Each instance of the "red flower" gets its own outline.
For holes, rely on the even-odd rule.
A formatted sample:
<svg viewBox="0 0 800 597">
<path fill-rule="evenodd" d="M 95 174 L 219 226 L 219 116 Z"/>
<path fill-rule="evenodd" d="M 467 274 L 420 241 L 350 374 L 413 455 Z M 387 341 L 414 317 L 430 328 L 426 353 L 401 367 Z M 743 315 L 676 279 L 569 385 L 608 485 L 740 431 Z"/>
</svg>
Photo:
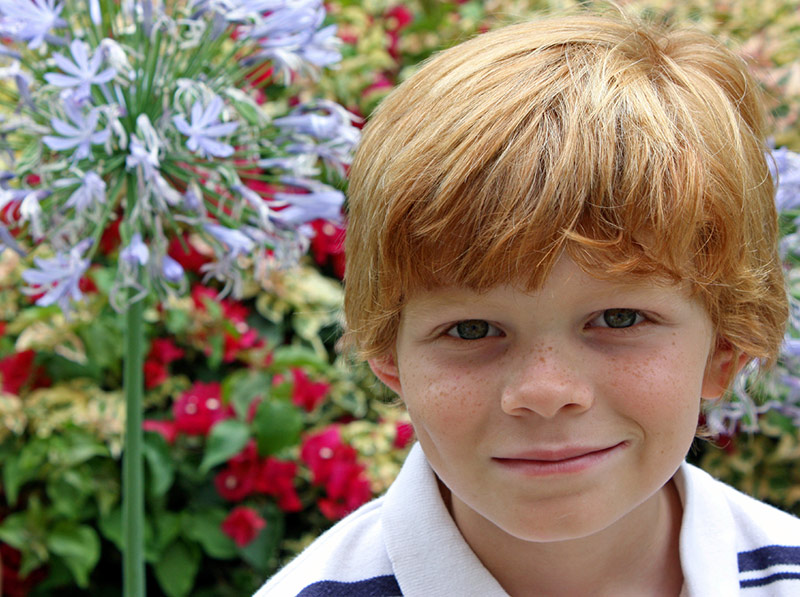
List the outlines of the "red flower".
<svg viewBox="0 0 800 597">
<path fill-rule="evenodd" d="M 151 431 L 161 434 L 169 444 L 174 443 L 178 431 L 174 422 L 163 420 L 148 419 L 143 421 L 143 430 L 147 431 Z"/>
<path fill-rule="evenodd" d="M 344 246 L 345 234 L 344 228 L 326 220 L 316 220 L 311 223 L 315 233 L 311 240 L 311 251 L 315 260 L 319 265 L 323 266 L 330 263 L 336 276 L 340 279 L 344 278 L 345 260 Z"/>
<path fill-rule="evenodd" d="M 330 475 L 325 487 L 328 497 L 318 499 L 318 506 L 324 515 L 331 520 L 336 520 L 342 518 L 370 500 L 372 496 L 370 484 L 361 465 L 353 462 L 335 462 L 331 468 Z"/>
<path fill-rule="evenodd" d="M 112 221 L 105 229 L 101 237 L 99 244 L 100 251 L 105 255 L 110 254 L 120 244 L 121 240 L 119 229 L 122 220 L 121 216 Z"/>
<path fill-rule="evenodd" d="M 44 374 L 44 369 L 33 365 L 35 354 L 34 350 L 26 350 L 21 352 L 11 355 L 0 360 L 0 378 L 2 382 L 1 386 L 3 391 L 10 394 L 19 395 L 22 388 L 29 384 L 34 388 L 48 385 L 49 381 Z"/>
<path fill-rule="evenodd" d="M 313 411 L 325 398 L 330 388 L 330 384 L 323 382 L 311 382 L 305 371 L 299 368 L 294 368 L 291 370 L 293 377 L 294 383 L 292 391 L 292 401 L 295 405 L 303 408 L 308 412 Z"/>
<path fill-rule="evenodd" d="M 255 490 L 276 497 L 278 507 L 287 512 L 295 512 L 302 509 L 302 505 L 295 488 L 293 482 L 297 469 L 296 463 L 289 461 L 282 461 L 269 456 L 263 462 L 255 484 Z"/>
<path fill-rule="evenodd" d="M 214 424 L 230 417 L 234 414 L 231 408 L 222 404 L 220 383 L 207 383 L 197 382 L 187 391 L 180 396 L 173 406 L 173 415 L 177 430 L 188 435 L 206 435 Z"/>
<path fill-rule="evenodd" d="M 152 341 L 151 348 L 144 365 L 145 387 L 150 389 L 159 385 L 167 379 L 168 375 L 167 365 L 173 361 L 183 357 L 185 353 L 182 349 L 178 348 L 171 340 L 167 339 L 157 338 Z"/>
<path fill-rule="evenodd" d="M 216 489 L 220 496 L 227 500 L 235 502 L 241 501 L 252 493 L 254 489 L 254 477 L 249 471 L 243 468 L 228 466 L 217 474 L 214 479 L 214 484 Z"/>
<path fill-rule="evenodd" d="M 221 527 L 224 532 L 234 540 L 239 547 L 244 547 L 254 540 L 261 530 L 266 526 L 266 522 L 254 509 L 243 506 L 239 506 L 234 508 L 222 523 Z"/>
<path fill-rule="evenodd" d="M 394 31 L 398 31 L 405 28 L 413 22 L 414 16 L 412 12 L 404 5 L 398 5 L 386 11 L 385 16 L 389 21 L 387 29 Z"/>
<path fill-rule="evenodd" d="M 339 432 L 336 427 L 331 426 L 323 431 L 306 438 L 301 448 L 301 458 L 311 470 L 314 484 L 323 485 L 328 479 L 332 460 L 343 447 L 353 449 L 349 446 L 343 446 Z M 342 459 L 343 454 L 339 453 L 337 458 Z M 351 459 L 355 461 L 355 453 Z"/>
<path fill-rule="evenodd" d="M 188 236 L 184 236 L 184 241 L 189 252 L 187 252 L 177 237 L 173 238 L 170 243 L 168 249 L 168 255 L 177 261 L 186 271 L 195 272 L 199 272 L 201 266 L 211 261 L 211 258 L 199 252 L 190 242 Z"/>
<path fill-rule="evenodd" d="M 168 370 L 164 365 L 156 361 L 149 360 L 145 361 L 143 371 L 144 373 L 145 389 L 151 389 L 160 385 L 168 378 Z"/>
<path fill-rule="evenodd" d="M 2 569 L 0 572 L 0 577 L 2 580 L 2 593 L 3 597 L 26 597 L 33 589 L 38 584 L 46 578 L 47 574 L 46 569 L 42 567 L 35 570 L 24 576 L 20 575 L 21 555 L 19 551 L 4 543 L 0 543 L 0 559 L 2 559 Z"/>
<path fill-rule="evenodd" d="M 263 342 L 259 337 L 257 331 L 253 329 L 247 329 L 244 333 L 235 335 L 226 332 L 224 338 L 224 352 L 223 361 L 227 363 L 233 362 L 237 357 L 240 351 L 247 349 L 261 346 Z"/>
<path fill-rule="evenodd" d="M 181 358 L 185 355 L 184 351 L 176 346 L 172 340 L 164 338 L 157 338 L 152 341 L 148 359 L 167 365 L 176 360 Z"/>
<path fill-rule="evenodd" d="M 226 468 L 216 475 L 214 482 L 218 493 L 225 499 L 232 501 L 240 501 L 251 494 L 256 489 L 255 482 L 259 472 L 260 464 L 255 441 L 251 440 L 240 453 L 231 458 L 228 462 Z"/>
<path fill-rule="evenodd" d="M 413 426 L 407 422 L 399 422 L 396 426 L 396 434 L 393 443 L 393 447 L 399 449 L 404 449 L 413 438 L 414 434 Z"/>
</svg>

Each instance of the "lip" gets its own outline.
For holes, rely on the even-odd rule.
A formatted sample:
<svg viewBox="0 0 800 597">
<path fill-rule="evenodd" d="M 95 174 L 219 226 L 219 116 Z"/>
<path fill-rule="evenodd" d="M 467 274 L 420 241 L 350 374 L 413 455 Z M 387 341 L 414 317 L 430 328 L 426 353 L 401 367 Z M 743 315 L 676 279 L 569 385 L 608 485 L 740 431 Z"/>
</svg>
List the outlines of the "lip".
<svg viewBox="0 0 800 597">
<path fill-rule="evenodd" d="M 541 476 L 581 472 L 599 465 L 615 455 L 627 446 L 627 442 L 623 441 L 615 444 L 596 447 L 579 446 L 548 449 L 540 449 L 522 452 L 508 456 L 491 458 L 494 462 L 504 468 L 532 476 Z"/>
</svg>

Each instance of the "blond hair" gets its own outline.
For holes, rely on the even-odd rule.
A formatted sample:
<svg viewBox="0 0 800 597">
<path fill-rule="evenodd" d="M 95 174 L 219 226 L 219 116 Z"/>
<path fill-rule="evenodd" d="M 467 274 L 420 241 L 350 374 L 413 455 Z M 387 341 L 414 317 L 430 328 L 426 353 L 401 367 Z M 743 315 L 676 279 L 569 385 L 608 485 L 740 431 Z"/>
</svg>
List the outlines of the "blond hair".
<svg viewBox="0 0 800 597">
<path fill-rule="evenodd" d="M 563 250 L 589 273 L 602 278 L 620 273 L 688 281 L 706 306 L 720 338 L 740 354 L 773 362 L 782 339 L 788 308 L 777 244 L 777 222 L 772 183 L 765 157 L 765 119 L 759 89 L 740 58 L 711 37 L 695 30 L 662 28 L 620 16 L 581 16 L 544 19 L 498 29 L 438 54 L 386 98 L 369 121 L 350 173 L 345 299 L 346 341 L 364 359 L 393 350 L 402 307 L 416 289 L 452 284 L 483 290 L 509 281 L 529 291 L 540 287 Z"/>
</svg>

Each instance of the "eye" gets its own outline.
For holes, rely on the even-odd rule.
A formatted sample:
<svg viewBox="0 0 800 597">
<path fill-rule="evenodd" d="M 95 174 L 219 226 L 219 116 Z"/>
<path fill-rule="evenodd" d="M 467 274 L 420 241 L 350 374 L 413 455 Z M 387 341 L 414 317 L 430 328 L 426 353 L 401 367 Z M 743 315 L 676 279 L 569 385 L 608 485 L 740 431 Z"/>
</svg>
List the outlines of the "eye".
<svg viewBox="0 0 800 597">
<path fill-rule="evenodd" d="M 628 328 L 645 321 L 645 317 L 638 311 L 634 309 L 618 308 L 613 309 L 608 309 L 604 311 L 591 322 L 594 326 L 619 329 L 622 328 Z"/>
<path fill-rule="evenodd" d="M 465 340 L 472 340 L 481 339 L 487 337 L 503 335 L 499 329 L 484 320 L 467 320 L 459 322 L 447 331 L 447 335 L 453 337 Z"/>
</svg>

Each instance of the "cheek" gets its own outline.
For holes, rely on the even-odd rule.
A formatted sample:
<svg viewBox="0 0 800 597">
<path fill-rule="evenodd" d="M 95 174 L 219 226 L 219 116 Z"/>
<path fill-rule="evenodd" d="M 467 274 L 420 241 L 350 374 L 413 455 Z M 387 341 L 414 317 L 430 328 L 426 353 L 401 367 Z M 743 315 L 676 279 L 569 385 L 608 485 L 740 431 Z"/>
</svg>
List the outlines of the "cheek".
<svg viewBox="0 0 800 597">
<path fill-rule="evenodd" d="M 421 361 L 409 364 L 401 375 L 404 403 L 416 427 L 423 427 L 437 433 L 455 432 L 481 420 L 490 401 L 488 388 L 491 382 L 484 373 L 476 368 L 454 370 L 439 366 L 434 363 Z"/>
<path fill-rule="evenodd" d="M 691 350 L 672 344 L 668 349 L 640 355 L 636 358 L 617 362 L 614 366 L 617 373 L 609 383 L 610 393 L 617 399 L 617 406 L 649 429 L 651 434 L 688 435 L 693 437 L 698 418 L 701 401 L 700 397 L 704 366 L 703 356 L 695 350 Z"/>
</svg>

